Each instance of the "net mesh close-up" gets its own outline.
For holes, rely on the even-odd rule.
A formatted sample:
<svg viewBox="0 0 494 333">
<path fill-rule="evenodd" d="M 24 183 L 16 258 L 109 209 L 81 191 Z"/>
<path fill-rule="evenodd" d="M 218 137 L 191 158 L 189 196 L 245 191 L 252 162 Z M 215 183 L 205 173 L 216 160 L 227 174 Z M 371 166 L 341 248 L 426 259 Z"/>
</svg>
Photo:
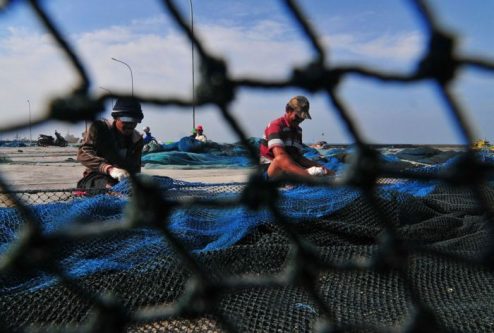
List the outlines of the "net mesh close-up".
<svg viewBox="0 0 494 333">
<path fill-rule="evenodd" d="M 464 119 L 468 112 L 460 107 L 450 89 L 457 70 L 466 66 L 493 73 L 494 61 L 457 56 L 455 52 L 455 36 L 438 25 L 425 1 L 411 1 L 411 5 L 428 27 L 428 50 L 412 74 L 384 73 L 362 66 L 333 67 L 326 64 L 326 56 L 316 32 L 294 0 L 281 1 L 316 54 L 311 62 L 292 70 L 292 76 L 283 82 L 229 77 L 227 62 L 208 53 L 171 0 L 163 0 L 163 9 L 194 44 L 201 63 L 201 79 L 195 101 L 165 96 L 132 96 L 141 102 L 164 106 L 214 105 L 232 131 L 237 135 L 253 165 L 258 161 L 258 153 L 228 109 L 238 88 L 279 89 L 294 88 L 325 93 L 352 139 L 352 157 L 342 177 L 312 180 L 298 177 L 266 180 L 256 168 L 244 183 L 195 183 L 157 176 L 133 175 L 108 190 L 81 193 L 77 188 L 27 191 L 10 189 L 4 177 L 0 177 L 0 330 L 7 332 L 379 332 L 494 332 L 494 241 L 492 156 L 471 149 L 475 135 Z M 430 79 L 468 147 L 453 162 L 424 167 L 396 168 L 382 160 L 380 151 L 363 139 L 337 90 L 340 80 L 352 74 L 402 86 Z M 52 100 L 46 120 L 75 122 L 95 119 L 103 103 L 114 95 L 92 96 L 88 88 L 91 82 L 78 58 L 37 0 L 30 0 L 29 5 L 71 63 L 81 82 L 72 95 Z M 0 8 L 5 11 L 14 1 L 6 1 Z"/>
</svg>

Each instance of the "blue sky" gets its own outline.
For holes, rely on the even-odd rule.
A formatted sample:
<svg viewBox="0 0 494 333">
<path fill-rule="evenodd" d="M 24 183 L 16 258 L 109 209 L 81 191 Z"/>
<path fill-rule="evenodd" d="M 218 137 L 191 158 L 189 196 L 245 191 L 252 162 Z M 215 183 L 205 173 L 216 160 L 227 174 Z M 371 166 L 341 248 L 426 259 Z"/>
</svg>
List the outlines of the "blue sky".
<svg viewBox="0 0 494 333">
<path fill-rule="evenodd" d="M 131 85 L 128 68 L 112 60 L 111 56 L 126 62 L 133 68 L 135 93 L 145 96 L 177 96 L 188 98 L 192 95 L 191 50 L 190 43 L 178 29 L 160 1 L 144 0 L 50 0 L 42 2 L 79 55 L 91 78 L 92 92 L 97 95 L 108 89 L 114 92 L 130 92 Z M 286 78 L 293 67 L 307 63 L 314 54 L 281 1 L 257 0 L 192 0 L 195 30 L 209 52 L 227 59 L 229 72 L 235 77 Z M 332 65 L 359 64 L 378 70 L 408 73 L 413 69 L 424 50 L 425 36 L 421 19 L 409 1 L 385 0 L 374 1 L 342 0 L 300 0 L 299 4 L 315 29 L 328 53 L 328 63 Z M 0 14 L 0 96 L 3 108 L 1 115 L 4 124 L 26 122 L 28 118 L 28 98 L 33 119 L 42 115 L 49 98 L 66 94 L 77 82 L 71 68 L 24 1 L 15 1 Z M 461 139 L 433 85 L 426 81 L 410 85 L 386 84 L 351 76 L 340 85 L 339 92 L 367 141 L 378 143 L 460 143 Z M 322 140 L 334 143 L 347 143 L 352 141 L 325 95 L 294 89 L 273 90 L 239 89 L 236 101 L 231 106 L 233 114 L 249 136 L 261 137 L 266 123 L 283 114 L 286 101 L 294 94 L 306 94 L 310 100 L 313 120 L 302 123 L 306 143 Z M 494 59 L 493 27 L 494 1 L 437 0 L 429 2 L 441 25 L 461 36 L 458 54 Z M 461 71 L 453 88 L 463 108 L 468 111 L 477 136 L 494 141 L 494 113 L 493 74 L 470 70 Z M 164 141 L 173 141 L 189 133 L 192 125 L 192 111 L 187 108 L 158 108 L 143 104 L 145 119 L 138 129 L 147 125 L 151 127 L 153 135 Z M 209 106 L 196 109 L 196 123 L 204 126 L 209 139 L 219 142 L 234 142 L 238 140 L 223 121 L 217 109 Z M 80 136 L 85 124 L 71 125 L 52 122 L 33 130 L 33 139 L 40 133 L 52 133 L 54 129 Z M 190 2 L 186 0 L 174 1 L 188 18 Z M 5 134 L 1 137 L 29 136 L 27 129 Z M 104 116 L 109 117 L 109 106 Z M 196 81 L 200 79 L 196 69 Z"/>
</svg>

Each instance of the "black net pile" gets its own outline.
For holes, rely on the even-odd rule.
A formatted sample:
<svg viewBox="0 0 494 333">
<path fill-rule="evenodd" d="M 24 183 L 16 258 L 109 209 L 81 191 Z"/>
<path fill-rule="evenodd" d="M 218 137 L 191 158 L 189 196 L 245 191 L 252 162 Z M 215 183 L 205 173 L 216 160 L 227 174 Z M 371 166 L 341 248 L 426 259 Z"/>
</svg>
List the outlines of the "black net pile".
<svg viewBox="0 0 494 333">
<path fill-rule="evenodd" d="M 91 331 L 98 329 L 107 330 L 107 324 L 129 332 L 218 332 L 228 330 L 247 332 L 310 332 L 322 327 L 336 327 L 345 332 L 379 332 L 392 330 L 480 332 L 492 330 L 494 316 L 493 277 L 492 269 L 482 263 L 492 239 L 487 227 L 488 221 L 469 189 L 439 186 L 426 197 L 390 197 L 378 199 L 379 215 L 364 197 L 359 196 L 348 205 L 323 218 L 296 224 L 280 225 L 270 223 L 256 228 L 234 246 L 196 253 L 192 258 L 200 270 L 200 277 L 178 257 L 158 246 L 148 246 L 132 255 L 141 259 L 125 270 L 116 268 L 45 287 L 31 286 L 29 279 L 40 273 L 26 267 L 17 267 L 17 273 L 4 275 L 0 310 L 9 329 L 25 327 L 35 323 L 37 327 L 87 327 Z M 63 261 L 64 255 L 77 249 L 92 248 L 97 253 L 116 240 L 127 237 L 131 230 L 121 230 L 81 239 L 66 239 L 51 245 L 50 259 Z M 6 292 L 8 284 L 14 285 L 24 279 L 25 287 Z M 390 230 L 383 229 L 379 214 L 386 215 Z M 485 192 L 489 200 L 493 200 L 494 190 L 486 186 Z M 302 246 L 295 246 L 294 237 L 303 240 Z"/>
<path fill-rule="evenodd" d="M 39 204 L 53 202 L 60 202 L 69 201 L 78 196 L 78 189 L 58 189 L 56 190 L 34 190 L 30 191 L 26 190 L 17 191 L 1 192 L 0 195 L 0 207 L 16 207 L 16 202 L 10 197 L 14 196 L 20 200 L 24 203 L 28 205 Z"/>
<path fill-rule="evenodd" d="M 232 186 L 157 186 L 152 180 L 133 177 L 123 195 L 101 194 L 97 205 L 82 205 L 83 199 L 69 202 L 83 214 L 86 207 L 98 207 L 93 216 L 105 216 L 105 208 L 123 207 L 126 213 L 114 212 L 115 219 L 70 222 L 72 208 L 61 204 L 57 223 L 67 222 L 66 227 L 47 231 L 43 214 L 16 193 L 12 193 L 1 177 L 0 183 L 15 211 L 4 211 L 17 217 L 15 228 L 15 236 L 3 232 L 1 246 L 0 285 L 0 331 L 60 332 L 424 332 L 494 332 L 493 211 L 492 165 L 468 149 L 457 162 L 438 172 L 398 170 L 379 163 L 379 153 L 362 139 L 337 91 L 340 80 L 349 75 L 359 75 L 390 83 L 404 85 L 422 80 L 434 81 L 450 115 L 455 119 L 468 146 L 472 144 L 474 135 L 450 90 L 456 71 L 462 67 L 473 67 L 487 71 L 494 70 L 494 62 L 455 56 L 455 37 L 438 26 L 425 1 L 412 1 L 411 6 L 426 23 L 429 35 L 428 51 L 411 74 L 377 72 L 365 67 L 334 67 L 329 65 L 316 33 L 294 0 L 282 1 L 315 51 L 313 61 L 292 71 L 292 76 L 282 82 L 229 77 L 227 63 L 206 51 L 172 1 L 163 1 L 163 7 L 193 42 L 200 56 L 201 79 L 196 100 L 184 100 L 165 95 L 146 98 L 133 96 L 142 102 L 168 106 L 215 105 L 249 152 L 254 162 L 258 155 L 229 111 L 229 106 L 238 88 L 281 89 L 294 86 L 310 92 L 323 91 L 355 142 L 355 157 L 342 181 L 325 181 L 291 178 L 268 182 L 255 173 L 247 184 Z M 71 61 L 80 77 L 80 86 L 71 95 L 52 100 L 46 120 L 82 121 L 94 119 L 108 95 L 98 99 L 88 93 L 90 80 L 77 56 L 37 0 L 28 3 Z M 208 250 L 190 250 L 191 245 L 201 241 L 184 229 L 176 229 L 177 218 L 206 220 L 211 210 L 234 223 L 257 222 L 259 212 L 266 212 L 266 223 L 258 224 L 232 245 Z M 356 190 L 347 194 L 345 204 L 320 215 L 301 200 L 286 198 L 289 186 L 336 189 L 347 185 Z M 394 191 L 380 191 L 379 180 L 385 178 L 420 181 L 437 185 L 425 195 L 407 195 Z M 124 244 L 129 264 L 98 270 L 99 260 L 112 244 Z M 81 256 L 92 271 L 68 271 L 68 256 Z M 318 203 L 330 205 L 337 198 L 329 195 Z M 136 234 L 146 246 L 133 249 Z M 235 207 L 242 207 L 242 221 L 233 212 Z M 148 242 L 152 232 L 160 241 Z M 1 8 L 8 8 L 12 1 L 6 1 Z M 295 218 L 294 211 L 305 218 Z"/>
</svg>

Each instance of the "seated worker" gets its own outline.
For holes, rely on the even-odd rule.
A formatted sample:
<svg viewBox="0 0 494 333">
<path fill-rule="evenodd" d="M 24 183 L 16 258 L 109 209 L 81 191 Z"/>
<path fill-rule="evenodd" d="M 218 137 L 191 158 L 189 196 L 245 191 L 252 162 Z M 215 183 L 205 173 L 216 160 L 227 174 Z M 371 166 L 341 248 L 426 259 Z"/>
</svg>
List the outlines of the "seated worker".
<svg viewBox="0 0 494 333">
<path fill-rule="evenodd" d="M 144 143 L 141 134 L 135 130 L 137 124 L 142 121 L 143 115 L 140 104 L 137 100 L 130 98 L 119 98 L 116 102 L 112 113 L 113 121 L 105 120 L 98 120 L 93 122 L 85 136 L 83 142 L 78 151 L 77 160 L 83 164 L 86 168 L 84 172 L 83 177 L 77 184 L 78 188 L 84 189 L 99 188 L 108 188 L 114 185 L 131 174 L 139 173 L 141 170 L 141 155 Z"/>
<path fill-rule="evenodd" d="M 155 138 L 151 135 L 150 128 L 149 126 L 146 126 L 143 130 L 145 134 L 144 139 L 143 137 L 144 143 L 144 144 L 148 144 L 149 143 L 153 140 L 155 140 Z"/>
<path fill-rule="evenodd" d="M 198 125 L 196 128 L 196 134 L 195 139 L 202 142 L 206 142 L 207 141 L 207 137 L 203 134 L 203 127 L 202 125 Z"/>
<path fill-rule="evenodd" d="M 193 128 L 191 132 L 191 135 L 189 137 L 193 139 L 195 139 L 197 135 L 197 132 L 195 128 Z"/>
<path fill-rule="evenodd" d="M 295 96 L 290 99 L 286 105 L 284 116 L 270 122 L 265 129 L 263 138 L 260 143 L 260 162 L 268 178 L 289 174 L 303 176 L 323 176 L 335 174 L 333 171 L 328 169 L 316 162 L 306 158 L 303 155 L 302 134 L 302 130 L 299 125 L 306 119 L 312 119 L 309 113 L 309 102 L 305 96 Z"/>
</svg>

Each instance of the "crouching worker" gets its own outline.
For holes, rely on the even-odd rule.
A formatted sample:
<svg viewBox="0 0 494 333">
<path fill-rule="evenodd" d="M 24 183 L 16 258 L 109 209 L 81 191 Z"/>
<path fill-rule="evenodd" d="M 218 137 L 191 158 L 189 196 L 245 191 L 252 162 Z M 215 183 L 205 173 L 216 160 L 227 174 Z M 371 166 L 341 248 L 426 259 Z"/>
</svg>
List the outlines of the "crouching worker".
<svg viewBox="0 0 494 333">
<path fill-rule="evenodd" d="M 98 120 L 93 122 L 85 136 L 83 142 L 78 151 L 77 160 L 83 164 L 86 168 L 82 179 L 77 183 L 77 187 L 83 189 L 101 189 L 108 188 L 114 185 L 131 174 L 139 173 L 141 170 L 141 156 L 144 144 L 143 138 L 139 132 L 135 130 L 137 124 L 142 121 L 143 115 L 140 104 L 137 100 L 130 98 L 119 98 L 116 102 L 112 113 L 113 121 L 105 120 Z"/>
<path fill-rule="evenodd" d="M 306 158 L 303 155 L 302 130 L 299 125 L 306 119 L 312 119 L 309 113 L 309 102 L 305 96 L 295 96 L 288 101 L 285 108 L 285 114 L 281 117 L 270 122 L 265 130 L 263 138 L 260 143 L 260 163 L 264 170 L 264 174 L 266 178 L 270 178 L 284 175 L 313 176 L 321 176 L 334 175 L 333 171 L 328 169 L 316 162 Z"/>
</svg>

